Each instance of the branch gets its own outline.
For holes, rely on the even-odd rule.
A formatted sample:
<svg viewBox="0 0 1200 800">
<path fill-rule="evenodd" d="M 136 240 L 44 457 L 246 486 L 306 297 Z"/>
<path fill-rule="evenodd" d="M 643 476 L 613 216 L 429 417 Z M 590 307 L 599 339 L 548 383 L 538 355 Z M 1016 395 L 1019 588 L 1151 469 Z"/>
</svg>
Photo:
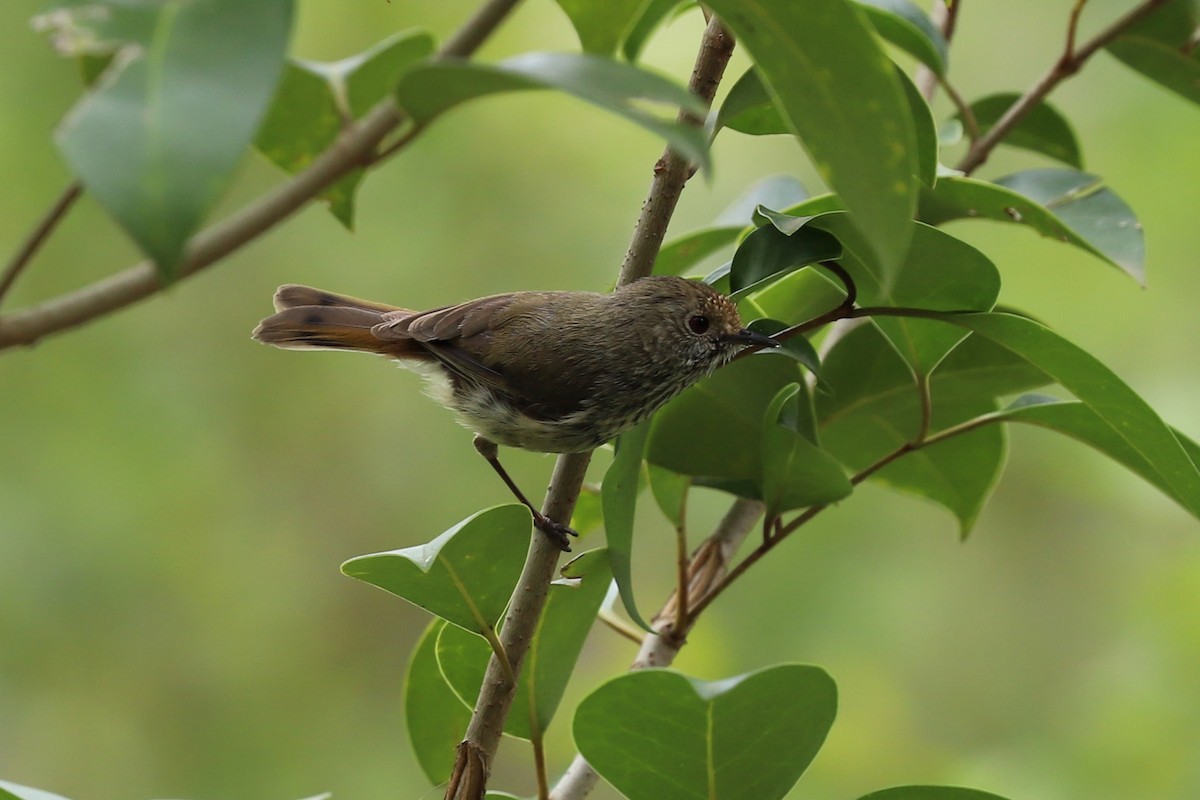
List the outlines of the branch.
<svg viewBox="0 0 1200 800">
<path fill-rule="evenodd" d="M 724 577 L 735 552 L 748 535 L 763 512 L 762 502 L 739 498 L 732 505 L 711 536 L 703 542 L 691 559 L 688 570 L 688 604 L 701 599 L 717 585 Z M 652 624 L 657 634 L 645 637 L 630 670 L 669 666 L 685 643 L 686 632 L 675 629 L 676 609 L 681 605 L 677 593 L 672 595 L 656 615 Z M 600 777 L 582 756 L 577 755 L 551 794 L 552 800 L 581 800 L 595 787 Z M 695 616 L 689 615 L 694 622 Z"/>
<path fill-rule="evenodd" d="M 4 298 L 20 274 L 82 193 L 82 185 L 76 180 L 66 188 L 43 215 L 8 264 L 0 278 L 0 302 Z"/>
<path fill-rule="evenodd" d="M 381 141 L 404 121 L 404 115 L 390 98 L 377 106 L 366 117 L 345 129 L 336 142 L 294 178 L 225 220 L 194 236 L 186 249 L 177 280 L 189 277 L 249 243 L 295 213 L 328 187 L 353 170 L 376 162 L 375 152 Z M 147 261 L 77 290 L 32 307 L 0 317 L 0 349 L 32 344 L 48 335 L 73 328 L 151 296 L 165 288 L 152 263 Z M 472 54 L 520 0 L 488 0 L 439 50 L 435 59 L 462 58 Z"/>
<path fill-rule="evenodd" d="M 1076 46 L 1074 39 L 1075 25 L 1083 3 L 1077 2 L 1074 7 L 1069 25 L 1069 35 L 1063 53 L 1053 66 L 1009 108 L 988 132 L 972 143 L 967 153 L 956 168 L 969 175 L 985 162 L 994 148 L 1059 84 L 1077 72 L 1095 52 L 1107 45 L 1133 25 L 1165 4 L 1169 0 L 1145 0 L 1081 46 Z"/>
<path fill-rule="evenodd" d="M 963 0 L 935 0 L 931 13 L 932 21 L 939 27 L 948 46 L 955 31 L 958 14 Z M 921 95 L 927 102 L 931 102 L 941 79 L 931 70 L 922 64 L 917 71 L 914 81 Z"/>
<path fill-rule="evenodd" d="M 491 658 L 464 742 L 458 747 L 453 775 L 445 795 L 448 800 L 476 800 L 482 797 L 503 726 L 516 688 L 501 680 L 496 657 Z M 620 273 L 619 286 L 649 274 L 676 204 L 690 174 L 688 161 L 668 147 L 656 164 L 650 190 L 643 205 Z M 545 536 L 534 536 L 521 579 L 517 584 L 500 639 L 518 675 L 530 641 L 517 632 L 532 632 L 544 605 L 548 584 L 552 580 L 560 553 Z M 733 39 L 714 16 L 706 28 L 688 88 L 710 105 L 733 49 Z M 542 512 L 555 521 L 568 523 L 590 459 L 590 453 L 559 456 Z M 699 127 L 704 120 L 681 112 L 680 120 Z"/>
</svg>

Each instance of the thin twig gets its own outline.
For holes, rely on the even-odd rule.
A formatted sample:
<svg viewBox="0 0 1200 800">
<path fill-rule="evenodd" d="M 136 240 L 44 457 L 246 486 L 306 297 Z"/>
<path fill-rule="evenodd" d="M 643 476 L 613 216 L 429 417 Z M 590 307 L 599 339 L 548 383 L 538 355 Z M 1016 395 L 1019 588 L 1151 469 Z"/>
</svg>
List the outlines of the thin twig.
<svg viewBox="0 0 1200 800">
<path fill-rule="evenodd" d="M 640 646 L 645 641 L 645 634 L 629 625 L 622 620 L 611 611 L 602 609 L 597 617 L 600 622 L 606 625 L 616 633 Z"/>
<path fill-rule="evenodd" d="M 757 501 L 737 499 L 709 538 L 704 541 L 690 560 L 687 595 L 693 599 L 701 598 L 723 577 L 734 554 L 752 530 L 763 511 L 763 505 Z M 646 637 L 630 670 L 670 666 L 686 640 L 674 627 L 679 604 L 677 592 L 673 594 L 655 617 L 652 625 L 659 634 Z M 599 781 L 599 776 L 582 756 L 577 755 L 551 793 L 552 800 L 583 800 Z"/>
<path fill-rule="evenodd" d="M 956 28 L 957 19 L 962 0 L 935 0 L 931 13 L 932 22 L 940 27 L 945 43 L 949 45 Z M 914 81 L 921 95 L 927 102 L 931 102 L 939 84 L 939 76 L 923 64 L 918 69 Z"/>
<path fill-rule="evenodd" d="M 979 138 L 981 134 L 980 126 L 972 108 L 948 80 L 943 78 L 939 82 L 959 114 L 969 141 L 973 142 Z"/>
<path fill-rule="evenodd" d="M 775 535 L 751 552 L 728 573 L 693 609 L 693 622 L 715 599 L 772 549 L 792 533 L 829 508 L 830 504 L 811 506 L 777 531 Z M 986 425 L 997 423 L 1003 419 L 1002 414 L 989 414 L 968 421 L 927 436 L 922 440 L 915 439 L 902 445 L 854 475 L 850 480 L 851 484 L 857 486 L 887 466 L 904 456 L 977 429 Z"/>
<path fill-rule="evenodd" d="M 1066 42 L 1064 49 L 1064 57 L 1068 59 L 1074 58 L 1075 54 L 1075 47 L 1079 22 L 1082 11 L 1088 0 L 1076 0 L 1069 17 Z"/>
<path fill-rule="evenodd" d="M 457 750 L 455 768 L 445 800 L 475 800 L 482 795 L 514 692 L 500 683 L 497 658 L 491 658 L 465 738 Z M 668 146 L 655 168 L 655 175 L 635 228 L 617 284 L 622 285 L 649 274 L 675 207 L 689 175 L 689 162 Z M 536 535 L 514 593 L 501 637 L 517 674 L 528 647 L 530 637 L 540 615 L 559 554 L 547 537 Z M 689 89 L 710 104 L 733 50 L 733 39 L 714 17 L 705 30 Z M 579 493 L 591 453 L 560 455 L 548 490 L 543 513 L 554 521 L 567 522 Z M 680 120 L 699 127 L 704 120 L 681 112 Z"/>
<path fill-rule="evenodd" d="M 1080 70 L 1083 65 L 1094 53 L 1108 44 L 1133 25 L 1165 4 L 1168 0 L 1145 0 L 1082 45 L 1064 52 L 1051 68 L 1023 95 L 1016 101 L 986 133 L 973 143 L 956 169 L 969 175 L 985 162 L 995 147 L 1055 88 L 1063 81 Z M 1074 46 L 1073 38 L 1067 44 Z M 1077 2 L 1076 10 L 1082 5 Z"/>
<path fill-rule="evenodd" d="M 290 180 L 223 221 L 195 235 L 186 248 L 176 281 L 186 278 L 219 261 L 282 222 L 351 171 L 377 163 L 376 148 L 405 118 L 392 99 L 381 102 L 360 121 L 344 130 L 334 144 Z M 45 336 L 73 328 L 156 294 L 164 287 L 152 262 L 144 262 L 91 284 L 27 309 L 0 316 L 0 349 L 32 344 Z M 472 54 L 516 5 L 520 0 L 489 0 L 438 50 L 435 59 L 464 58 Z M 403 141 L 412 141 L 415 132 Z"/>
<path fill-rule="evenodd" d="M 0 276 L 0 303 L 7 294 L 30 261 L 82 193 L 82 186 L 77 180 L 68 185 L 47 210 L 16 251 Z"/>
</svg>

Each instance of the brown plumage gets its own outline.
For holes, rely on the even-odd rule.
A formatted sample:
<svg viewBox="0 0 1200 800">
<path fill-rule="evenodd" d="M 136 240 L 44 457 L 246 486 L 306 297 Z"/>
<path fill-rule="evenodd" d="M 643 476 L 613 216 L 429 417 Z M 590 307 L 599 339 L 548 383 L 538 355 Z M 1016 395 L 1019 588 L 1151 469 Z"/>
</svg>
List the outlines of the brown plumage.
<svg viewBox="0 0 1200 800">
<path fill-rule="evenodd" d="M 642 421 L 675 395 L 727 361 L 744 345 L 775 346 L 771 339 L 744 329 L 733 302 L 703 284 L 674 277 L 652 277 L 633 282 L 609 294 L 578 292 L 520 292 L 490 296 L 457 305 L 417 312 L 295 285 L 282 286 L 275 295 L 276 314 L 262 321 L 252 335 L 261 342 L 291 349 L 348 349 L 388 356 L 425 374 L 433 398 L 456 411 L 461 421 L 486 441 L 542 452 L 562 453 L 588 451 Z M 479 447 L 505 478 L 493 451 Z"/>
</svg>

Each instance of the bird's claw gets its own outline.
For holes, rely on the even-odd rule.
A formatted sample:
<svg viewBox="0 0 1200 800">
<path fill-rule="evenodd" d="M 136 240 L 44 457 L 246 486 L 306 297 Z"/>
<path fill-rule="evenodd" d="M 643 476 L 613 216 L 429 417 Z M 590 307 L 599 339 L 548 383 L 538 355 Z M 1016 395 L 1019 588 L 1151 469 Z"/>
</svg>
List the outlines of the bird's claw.
<svg viewBox="0 0 1200 800">
<path fill-rule="evenodd" d="M 538 514 L 534 521 L 536 527 L 548 536 L 555 545 L 564 552 L 571 552 L 570 537 L 578 537 L 578 533 L 567 525 L 557 522 L 542 514 Z"/>
</svg>

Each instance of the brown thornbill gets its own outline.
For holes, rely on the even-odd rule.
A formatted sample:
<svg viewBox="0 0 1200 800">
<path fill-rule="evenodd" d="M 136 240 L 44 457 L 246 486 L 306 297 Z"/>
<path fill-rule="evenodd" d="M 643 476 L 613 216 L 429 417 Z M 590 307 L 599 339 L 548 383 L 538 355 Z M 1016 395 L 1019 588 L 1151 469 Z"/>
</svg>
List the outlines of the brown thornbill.
<svg viewBox="0 0 1200 800">
<path fill-rule="evenodd" d="M 498 462 L 496 444 L 549 453 L 568 453 L 592 450 L 643 420 L 677 394 L 731 359 L 742 346 L 775 347 L 776 341 L 744 328 L 732 302 L 706 285 L 676 277 L 648 277 L 620 287 L 611 294 L 579 292 L 518 292 L 491 296 L 456 305 L 417 312 L 295 285 L 280 286 L 273 299 L 277 313 L 263 320 L 252 334 L 256 340 L 283 348 L 357 350 L 391 357 L 427 376 L 429 395 L 457 413 L 462 424 L 476 432 L 476 446 L 520 501 L 532 510 L 536 525 L 567 550 L 569 528 L 546 518 L 526 499 Z"/>
</svg>

